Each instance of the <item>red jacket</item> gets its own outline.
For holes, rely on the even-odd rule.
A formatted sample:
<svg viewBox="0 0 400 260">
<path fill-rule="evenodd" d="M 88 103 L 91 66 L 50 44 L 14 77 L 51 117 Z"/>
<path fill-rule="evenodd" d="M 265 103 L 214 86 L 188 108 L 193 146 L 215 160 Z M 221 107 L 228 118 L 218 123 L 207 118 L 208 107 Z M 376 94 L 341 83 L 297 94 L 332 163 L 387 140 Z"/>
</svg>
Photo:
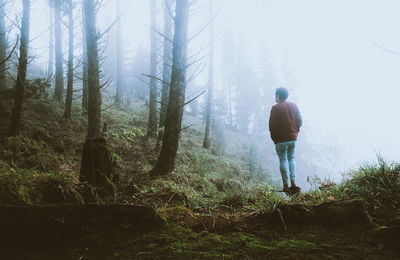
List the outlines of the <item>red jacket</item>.
<svg viewBox="0 0 400 260">
<path fill-rule="evenodd" d="M 300 112 L 296 104 L 291 102 L 284 101 L 276 104 L 272 107 L 269 120 L 269 127 L 271 138 L 275 144 L 278 143 L 290 141 L 297 140 L 298 133 L 302 124 L 302 120 Z"/>
</svg>

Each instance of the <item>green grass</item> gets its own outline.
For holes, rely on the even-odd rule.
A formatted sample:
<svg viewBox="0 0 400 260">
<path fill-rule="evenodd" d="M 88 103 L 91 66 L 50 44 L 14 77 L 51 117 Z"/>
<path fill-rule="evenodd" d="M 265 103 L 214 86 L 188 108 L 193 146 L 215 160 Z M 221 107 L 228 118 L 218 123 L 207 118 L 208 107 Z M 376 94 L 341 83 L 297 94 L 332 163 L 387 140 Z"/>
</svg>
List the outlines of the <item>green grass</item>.
<svg viewBox="0 0 400 260">
<path fill-rule="evenodd" d="M 399 213 L 400 164 L 388 163 L 379 158 L 377 163 L 366 164 L 356 170 L 349 173 L 344 181 L 338 184 L 327 181 L 318 181 L 319 188 L 288 198 L 277 192 L 275 187 L 268 180 L 268 173 L 262 177 L 250 173 L 249 162 L 237 156 L 215 152 L 216 147 L 210 150 L 201 149 L 203 134 L 195 128 L 189 128 L 182 135 L 176 163 L 176 169 L 172 174 L 154 179 L 150 178 L 148 173 L 157 157 L 153 142 L 146 142 L 144 136 L 146 129 L 146 112 L 143 105 L 135 104 L 136 109 L 126 109 L 122 110 L 112 107 L 104 112 L 104 121 L 107 125 L 106 137 L 109 145 L 116 170 L 121 177 L 117 187 L 117 194 L 112 194 L 103 198 L 96 196 L 96 201 L 124 203 L 143 203 L 159 208 L 181 205 L 200 212 L 238 212 L 271 211 L 281 204 L 314 204 L 337 199 L 362 199 L 366 201 L 368 210 L 377 217 L 386 216 L 394 216 Z M 92 201 L 93 194 L 82 188 L 79 182 L 80 151 L 85 134 L 85 119 L 76 108 L 73 119 L 67 124 L 61 120 L 62 110 L 54 103 L 43 104 L 36 101 L 23 122 L 25 127 L 20 136 L 5 139 L 0 152 L 0 167 L 1 199 L 3 203 L 37 204 L 44 203 Z"/>
<path fill-rule="evenodd" d="M 317 179 L 316 181 L 318 188 L 309 192 L 303 193 L 298 196 L 295 196 L 290 200 L 295 203 L 320 203 L 325 201 L 334 200 L 360 199 L 364 201 L 368 211 L 373 217 L 380 218 L 389 218 L 396 217 L 400 212 L 400 164 L 387 162 L 381 156 L 377 156 L 377 161 L 372 163 L 366 163 L 357 169 L 349 172 L 344 176 L 344 180 L 340 183 L 335 183 L 328 180 L 323 180 Z"/>
<path fill-rule="evenodd" d="M 49 173 L 45 173 L 37 170 L 19 169 L 13 168 L 1 161 L 0 162 L 0 203 L 9 204 L 43 204 L 67 202 L 73 202 L 82 203 L 83 199 L 81 195 L 82 189 L 82 185 L 79 184 L 79 180 L 74 175 L 67 172 Z"/>
</svg>

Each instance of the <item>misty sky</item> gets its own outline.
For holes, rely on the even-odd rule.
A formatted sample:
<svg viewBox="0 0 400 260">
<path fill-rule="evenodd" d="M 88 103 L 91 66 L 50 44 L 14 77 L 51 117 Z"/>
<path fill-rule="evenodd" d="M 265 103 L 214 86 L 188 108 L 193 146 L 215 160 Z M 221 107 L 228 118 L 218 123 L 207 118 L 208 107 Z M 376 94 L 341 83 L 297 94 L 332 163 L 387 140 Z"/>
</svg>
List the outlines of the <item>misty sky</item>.
<svg viewBox="0 0 400 260">
<path fill-rule="evenodd" d="M 304 126 L 300 137 L 316 144 L 326 144 L 333 145 L 340 155 L 333 164 L 341 170 L 356 166 L 359 162 L 375 160 L 375 152 L 380 152 L 386 159 L 399 161 L 400 155 L 400 140 L 396 135 L 400 130 L 400 123 L 398 99 L 400 95 L 400 55 L 394 55 L 375 46 L 374 42 L 388 49 L 400 52 L 400 1 L 395 0 L 227 0 L 216 0 L 216 5 L 223 8 L 215 21 L 217 66 L 224 66 L 218 58 L 221 51 L 222 30 L 231 30 L 238 39 L 245 42 L 249 59 L 255 61 L 262 51 L 266 50 L 278 72 L 283 70 L 284 66 L 291 70 L 294 84 L 286 86 L 292 93 L 292 101 L 298 103 L 304 117 Z M 139 46 L 148 46 L 149 25 L 148 0 L 121 0 L 124 12 L 123 21 L 123 43 L 127 54 L 131 54 Z M 47 59 L 47 36 L 46 27 L 48 23 L 46 16 L 48 10 L 44 0 L 34 0 L 33 8 L 31 37 L 43 35 L 33 42 L 33 52 L 40 56 L 37 60 L 45 63 Z M 99 23 L 104 28 L 113 21 L 115 13 L 112 1 L 105 1 L 106 5 L 99 15 Z M 207 12 L 202 16 L 196 16 L 192 22 L 192 30 L 208 21 Z M 191 45 L 190 49 L 196 49 L 206 41 L 208 36 L 206 32 Z M 19 10 L 19 1 L 17 0 L 13 9 Z"/>
</svg>

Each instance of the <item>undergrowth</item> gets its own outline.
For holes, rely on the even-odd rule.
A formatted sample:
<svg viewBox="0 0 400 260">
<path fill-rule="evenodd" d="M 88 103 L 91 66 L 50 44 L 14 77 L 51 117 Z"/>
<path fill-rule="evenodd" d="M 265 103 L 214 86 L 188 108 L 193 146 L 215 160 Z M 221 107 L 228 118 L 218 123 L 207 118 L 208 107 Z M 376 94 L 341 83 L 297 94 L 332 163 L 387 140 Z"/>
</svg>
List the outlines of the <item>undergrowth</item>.
<svg viewBox="0 0 400 260">
<path fill-rule="evenodd" d="M 185 131 L 178 153 L 175 171 L 170 175 L 156 178 L 149 176 L 148 172 L 153 166 L 158 155 L 154 148 L 154 143 L 147 141 L 144 135 L 146 128 L 146 113 L 143 105 L 135 105 L 137 110 L 116 108 L 112 107 L 104 112 L 104 134 L 107 139 L 116 170 L 120 176 L 116 194 L 98 195 L 88 186 L 79 182 L 79 169 L 82 144 L 85 137 L 85 120 L 79 109 L 75 108 L 74 119 L 65 123 L 62 119 L 62 109 L 56 104 L 51 103 L 45 104 L 35 101 L 27 114 L 23 118 L 23 128 L 20 136 L 2 139 L 0 154 L 0 203 L 23 204 L 39 204 L 69 202 L 88 202 L 138 204 L 148 205 L 160 209 L 182 206 L 201 214 L 271 211 L 281 204 L 316 204 L 327 201 L 342 199 L 361 199 L 366 202 L 368 211 L 376 218 L 399 215 L 400 201 L 399 193 L 400 181 L 400 165 L 386 162 L 379 157 L 377 163 L 365 164 L 357 170 L 350 172 L 342 183 L 337 184 L 327 180 L 315 180 L 319 185 L 315 189 L 289 198 L 281 193 L 276 192 L 277 188 L 273 183 L 267 182 L 269 176 L 252 176 L 248 163 L 243 159 L 229 155 L 214 152 L 218 147 L 208 150 L 201 149 L 202 133 L 190 128 Z"/>
<path fill-rule="evenodd" d="M 37 170 L 19 169 L 13 168 L 1 161 L 0 162 L 0 203 L 11 204 L 31 204 L 44 203 L 48 204 L 64 202 L 84 202 L 81 194 L 83 191 L 78 179 L 72 174 L 68 172 L 48 173 L 41 172 Z"/>
<path fill-rule="evenodd" d="M 366 202 L 367 210 L 371 213 L 373 217 L 379 218 L 390 217 L 394 217 L 400 215 L 400 164 L 387 162 L 379 155 L 376 163 L 366 163 L 358 169 L 347 174 L 347 178 L 340 184 L 333 184 L 323 188 L 323 191 L 327 193 L 331 196 L 340 199 L 361 199 Z"/>
</svg>

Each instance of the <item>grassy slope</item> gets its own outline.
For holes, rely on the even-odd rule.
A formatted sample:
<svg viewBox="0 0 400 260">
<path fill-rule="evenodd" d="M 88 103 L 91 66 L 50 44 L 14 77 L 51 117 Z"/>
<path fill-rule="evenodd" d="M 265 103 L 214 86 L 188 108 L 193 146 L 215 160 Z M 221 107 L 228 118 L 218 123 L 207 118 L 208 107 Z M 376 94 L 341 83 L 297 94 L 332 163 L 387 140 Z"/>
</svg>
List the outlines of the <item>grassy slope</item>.
<svg viewBox="0 0 400 260">
<path fill-rule="evenodd" d="M 339 199 L 361 198 L 366 202 L 369 213 L 381 224 L 385 224 L 399 214 L 399 166 L 382 163 L 366 166 L 354 173 L 352 178 L 340 185 L 322 182 L 322 190 L 305 193 L 289 199 L 273 192 L 274 188 L 249 174 L 247 164 L 239 155 L 218 156 L 201 148 L 202 137 L 200 121 L 189 117 L 186 123 L 196 125 L 184 132 L 178 156 L 176 171 L 168 177 L 152 178 L 147 174 L 157 157 L 152 144 L 142 139 L 146 120 L 145 107 L 137 103 L 133 110 L 121 111 L 112 109 L 105 112 L 104 117 L 107 124 L 107 136 L 117 169 L 122 177 L 115 195 L 99 196 L 78 182 L 80 152 L 85 133 L 85 119 L 76 109 L 73 121 L 65 122 L 61 119 L 62 111 L 55 105 L 36 101 L 30 104 L 30 111 L 24 112 L 23 131 L 20 137 L 2 139 L 0 154 L 0 203 L 25 204 L 39 204 L 73 202 L 88 202 L 134 204 L 148 205 L 155 208 L 169 222 L 163 229 L 140 236 L 126 238 L 122 233 L 120 241 L 109 242 L 104 236 L 97 239 L 103 250 L 85 251 L 86 246 L 65 252 L 65 256 L 86 255 L 93 258 L 108 256 L 112 258 L 132 258 L 134 254 L 154 259 L 159 256 L 209 258 L 219 257 L 230 258 L 264 258 L 268 256 L 276 258 L 299 259 L 311 254 L 317 259 L 329 256 L 333 259 L 346 257 L 375 259 L 379 255 L 390 259 L 394 255 L 375 240 L 368 229 L 357 227 L 334 231 L 319 227 L 295 228 L 285 233 L 243 227 L 244 219 L 259 212 L 271 212 L 281 204 L 314 204 Z M 230 131 L 238 146 L 246 138 Z M 48 252 L 48 256 L 57 255 L 59 251 Z M 0 117 L 0 123 L 4 124 L 6 120 Z"/>
</svg>

